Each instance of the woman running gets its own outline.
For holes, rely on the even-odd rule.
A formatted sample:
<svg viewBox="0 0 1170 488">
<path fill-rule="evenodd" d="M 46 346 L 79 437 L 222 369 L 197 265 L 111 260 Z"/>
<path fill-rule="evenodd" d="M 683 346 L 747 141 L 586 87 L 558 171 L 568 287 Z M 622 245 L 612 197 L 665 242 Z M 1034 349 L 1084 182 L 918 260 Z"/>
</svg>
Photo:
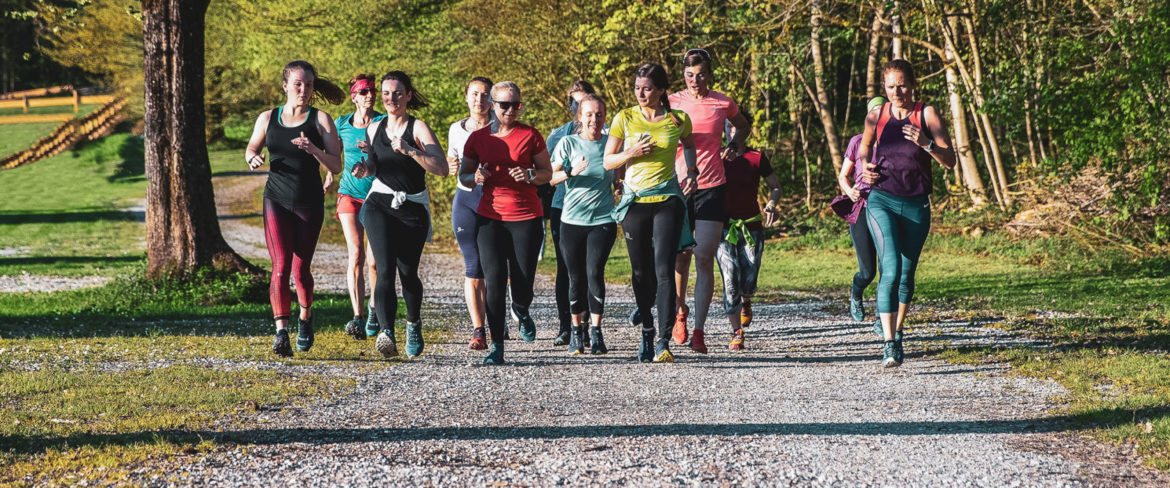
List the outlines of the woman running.
<svg viewBox="0 0 1170 488">
<path fill-rule="evenodd" d="M 604 354 L 608 352 L 600 328 L 604 310 L 605 291 L 604 268 L 616 238 L 616 224 L 611 214 L 613 207 L 613 171 L 604 168 L 604 151 L 607 137 L 603 133 L 605 121 L 605 104 L 596 94 L 583 95 L 578 108 L 580 133 L 562 137 L 551 155 L 555 170 L 551 183 L 558 186 L 558 192 L 564 191 L 563 213 L 561 217 L 561 246 L 569 278 L 569 300 L 573 320 L 568 349 L 571 354 L 582 354 L 585 347 L 590 347 L 591 354 Z M 589 345 L 585 343 L 585 311 L 590 316 Z"/>
<path fill-rule="evenodd" d="M 729 320 L 734 335 L 728 349 L 740 352 L 744 347 L 743 328 L 750 324 L 750 300 L 756 290 L 762 258 L 764 239 L 763 230 L 765 226 L 771 226 L 778 217 L 777 203 L 781 193 L 780 185 L 766 156 L 758 150 L 749 150 L 725 165 L 726 185 L 739 191 L 729 192 L 726 199 L 726 213 L 728 220 L 716 253 L 724 287 L 723 300 L 725 313 Z M 771 189 L 765 209 L 760 209 L 757 191 L 762 177 Z"/>
<path fill-rule="evenodd" d="M 346 276 L 348 290 L 354 317 L 346 326 L 346 333 L 359 341 L 377 335 L 379 328 L 374 302 L 370 300 L 366 321 L 362 319 L 363 305 L 366 290 L 364 267 L 368 264 L 373 289 L 376 285 L 376 267 L 371 250 L 364 245 L 365 230 L 358 218 L 374 177 L 359 179 L 352 175 L 354 165 L 363 160 L 367 126 L 381 120 L 384 115 L 373 110 L 376 88 L 374 75 L 358 74 L 349 83 L 350 96 L 355 108 L 354 113 L 343 115 L 334 121 L 342 143 L 344 158 L 344 169 L 340 176 L 336 211 L 346 240 L 348 261 Z M 331 185 L 331 173 L 327 176 L 326 187 Z"/>
<path fill-rule="evenodd" d="M 669 350 L 670 331 L 675 321 L 674 271 L 678 247 L 685 223 L 685 204 L 682 196 L 695 192 L 698 170 L 695 165 L 695 148 L 690 117 L 684 111 L 672 110 L 666 92 L 669 85 L 666 70 L 657 64 L 644 64 L 635 71 L 634 91 L 639 105 L 622 110 L 614 117 L 605 150 L 604 162 L 606 170 L 625 169 L 624 192 L 614 211 L 614 219 L 622 223 L 632 269 L 632 282 L 642 329 L 642 338 L 638 354 L 639 361 L 672 362 L 675 358 Z M 686 173 L 681 188 L 675 172 L 675 153 L 682 142 Z M 657 307 L 659 337 L 656 343 L 651 306 Z"/>
<path fill-rule="evenodd" d="M 554 183 L 555 189 L 550 202 L 546 209 L 546 217 L 549 221 L 554 248 L 556 252 L 557 270 L 554 287 L 560 330 L 553 344 L 559 346 L 570 343 L 570 329 L 572 324 L 569 293 L 569 283 L 570 279 L 564 259 L 561 243 L 561 227 L 566 187 Z M 586 95 L 595 94 L 593 86 L 585 80 L 577 80 L 569 87 L 568 96 L 570 120 L 563 125 L 551 131 L 546 142 L 547 147 L 551 152 L 564 137 L 578 132 L 578 122 L 579 104 Z M 588 347 L 590 337 L 586 336 L 585 346 Z"/>
<path fill-rule="evenodd" d="M 464 260 L 465 270 L 464 291 L 466 304 L 473 326 L 473 334 L 468 347 L 473 350 L 482 350 L 487 348 L 484 320 L 485 301 L 484 276 L 476 240 L 476 212 L 483 192 L 481 184 L 466 185 L 460 180 L 454 195 L 451 219 L 454 234 Z M 457 176 L 466 141 L 473 132 L 487 126 L 495 120 L 491 110 L 490 92 L 493 82 L 486 77 L 473 77 L 465 89 L 465 98 L 470 115 L 452 124 L 448 133 L 447 159 L 450 173 Z"/>
<path fill-rule="evenodd" d="M 552 172 L 544 138 L 537 130 L 518 121 L 522 104 L 520 88 L 511 81 L 494 84 L 490 93 L 498 123 L 472 132 L 465 145 L 460 177 L 465 186 L 483 184 L 483 195 L 478 209 L 477 238 L 485 279 L 486 302 L 486 316 L 491 332 L 490 354 L 484 359 L 484 364 L 503 365 L 506 285 L 511 281 L 512 315 L 517 320 L 521 337 L 529 343 L 536 339 L 536 326 L 528 312 L 533 296 L 533 283 L 539 250 L 543 239 L 543 214 L 536 186 L 548 182 Z"/>
<path fill-rule="evenodd" d="M 703 49 L 690 49 L 683 58 L 686 89 L 669 96 L 670 106 L 688 113 L 694 125 L 694 137 L 698 170 L 697 191 L 687 198 L 688 213 L 694 233 L 695 244 L 694 251 L 681 251 L 677 257 L 675 278 L 678 309 L 672 337 L 677 344 L 685 344 L 688 334 L 686 321 L 689 311 L 685 299 L 692 252 L 695 257 L 696 273 L 694 291 L 695 317 L 694 333 L 691 339 L 691 349 L 700 353 L 707 353 L 704 336 L 704 328 L 714 288 L 714 260 L 726 220 L 725 210 L 726 184 L 724 162 L 731 161 L 745 152 L 744 144 L 750 129 L 750 123 L 740 112 L 736 103 L 725 95 L 709 88 L 712 77 L 710 54 Z M 728 120 L 735 129 L 735 136 L 726 147 L 722 145 L 724 128 Z M 680 176 L 685 174 L 686 166 L 685 155 L 681 152 L 676 155 L 676 170 Z"/>
<path fill-rule="evenodd" d="M 884 341 L 882 367 L 898 366 L 903 362 L 902 332 L 908 306 L 913 296 L 916 266 L 930 227 L 931 213 L 929 195 L 932 189 L 931 158 L 950 170 L 955 165 L 955 159 L 947 129 L 934 107 L 915 102 L 916 81 L 911 64 L 905 60 L 897 59 L 884 64 L 881 73 L 886 96 L 891 101 L 882 105 L 880 111 L 867 113 L 864 133 L 856 160 L 867 162 L 863 178 L 872 185 L 867 201 L 867 223 L 875 245 L 879 262 L 880 276 L 877 288 L 877 310 L 881 322 Z M 870 163 L 871 147 L 874 158 Z"/>
<path fill-rule="evenodd" d="M 402 292 L 407 314 L 406 352 L 409 357 L 419 356 L 424 348 L 420 314 L 423 286 L 417 273 L 424 245 L 430 239 L 431 225 L 428 193 L 425 180 L 426 172 L 445 177 L 449 171 L 442 149 L 430 127 L 407 112 L 428 106 L 428 101 L 414 88 L 409 75 L 400 71 L 390 71 L 381 79 L 381 97 L 388 114 L 379 122 L 367 128 L 369 158 L 354 167 L 354 177 L 375 176 L 362 215 L 379 274 L 374 292 L 378 320 L 382 327 L 374 347 L 385 357 L 396 356 L 395 325 L 398 299 L 395 289 L 395 270 L 402 282 Z"/>
<path fill-rule="evenodd" d="M 266 241 L 273 267 L 270 283 L 270 298 L 277 330 L 272 352 L 281 357 L 291 357 L 293 353 L 287 329 L 291 306 L 290 274 L 295 283 L 299 308 L 297 351 L 306 352 L 314 343 L 314 332 L 312 320 L 313 284 L 311 262 L 324 217 L 324 191 L 318 167 L 323 165 L 330 173 L 342 170 L 341 151 L 332 117 L 310 105 L 315 99 L 322 99 L 332 104 L 341 104 L 345 98 L 344 92 L 329 80 L 318 77 L 314 67 L 305 61 L 292 61 L 283 68 L 282 84 L 286 97 L 286 104 L 260 114 L 245 153 L 245 160 L 253 171 L 265 163 L 265 156 L 260 152 L 266 147 L 271 158 L 269 174 L 264 191 L 263 212 Z"/>
<path fill-rule="evenodd" d="M 877 275 L 875 247 L 866 222 L 865 211 L 866 199 L 869 193 L 869 185 L 863 182 L 861 178 L 864 168 L 855 163 L 863 134 L 851 137 L 842 162 L 842 167 L 837 179 L 840 189 L 854 202 L 860 203 L 861 207 L 853 222 L 849 221 L 853 216 L 846 219 L 849 224 L 849 233 L 858 263 L 858 272 L 854 275 L 851 288 L 849 308 L 851 317 L 857 322 L 864 321 L 863 292 Z M 885 97 L 875 97 L 867 103 L 867 114 L 886 102 Z"/>
</svg>

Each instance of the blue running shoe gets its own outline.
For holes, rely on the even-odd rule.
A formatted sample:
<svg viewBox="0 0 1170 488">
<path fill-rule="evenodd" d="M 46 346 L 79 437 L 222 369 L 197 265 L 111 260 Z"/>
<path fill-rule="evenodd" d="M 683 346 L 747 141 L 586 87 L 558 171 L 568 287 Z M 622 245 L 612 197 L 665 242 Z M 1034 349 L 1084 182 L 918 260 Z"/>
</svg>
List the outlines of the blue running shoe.
<svg viewBox="0 0 1170 488">
<path fill-rule="evenodd" d="M 642 321 L 641 313 L 639 309 L 635 307 L 632 311 L 628 318 L 630 325 L 636 327 L 641 325 Z"/>
</svg>

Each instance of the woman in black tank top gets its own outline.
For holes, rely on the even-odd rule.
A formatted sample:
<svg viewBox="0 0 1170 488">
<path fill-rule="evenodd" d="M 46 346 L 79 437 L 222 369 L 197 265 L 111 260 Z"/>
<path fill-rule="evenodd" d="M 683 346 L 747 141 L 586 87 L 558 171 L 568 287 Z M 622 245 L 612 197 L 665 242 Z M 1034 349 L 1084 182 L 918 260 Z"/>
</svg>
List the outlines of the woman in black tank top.
<svg viewBox="0 0 1170 488">
<path fill-rule="evenodd" d="M 266 241 L 273 267 L 270 285 L 270 298 L 277 330 L 272 352 L 285 357 L 293 355 L 287 329 L 291 306 L 290 274 L 296 283 L 299 312 L 297 350 L 309 351 L 314 339 L 311 310 L 313 281 L 310 271 L 311 260 L 324 216 L 323 189 L 318 167 L 323 166 L 331 172 L 339 172 L 342 167 L 340 142 L 331 116 L 310 106 L 313 97 L 321 97 L 336 105 L 345 99 L 344 93 L 334 84 L 317 76 L 313 66 L 303 61 L 294 61 L 285 66 L 281 81 L 287 98 L 286 104 L 259 115 L 245 154 L 246 162 L 253 171 L 265 163 L 265 156 L 261 152 L 266 146 L 271 164 L 265 189 L 263 210 Z"/>
<path fill-rule="evenodd" d="M 398 355 L 394 328 L 398 302 L 395 287 L 396 273 L 402 280 L 403 300 L 407 309 L 406 351 L 408 356 L 418 356 L 424 348 L 420 313 L 423 291 L 418 269 L 424 244 L 429 238 L 431 224 L 425 174 L 429 172 L 439 176 L 447 176 L 449 172 L 444 153 L 429 125 L 407 113 L 408 109 L 426 107 L 429 103 L 414 88 L 408 75 L 400 71 L 390 71 L 381 80 L 381 93 L 387 116 L 378 124 L 371 125 L 367 130 L 368 158 L 354 166 L 354 176 L 361 178 L 374 174 L 376 178 L 362 210 L 362 217 L 377 266 L 377 283 L 374 292 L 375 312 L 382 327 L 374 346 L 386 358 Z"/>
</svg>

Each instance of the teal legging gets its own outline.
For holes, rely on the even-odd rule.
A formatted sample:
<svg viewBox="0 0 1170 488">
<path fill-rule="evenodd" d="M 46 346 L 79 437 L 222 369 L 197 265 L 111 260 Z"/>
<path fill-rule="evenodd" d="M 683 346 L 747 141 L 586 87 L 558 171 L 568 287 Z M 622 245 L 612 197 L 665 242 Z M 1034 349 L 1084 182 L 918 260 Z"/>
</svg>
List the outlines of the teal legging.
<svg viewBox="0 0 1170 488">
<path fill-rule="evenodd" d="M 914 197 L 900 197 L 878 190 L 873 190 L 869 195 L 865 214 L 877 253 L 880 271 L 876 294 L 878 313 L 897 313 L 897 303 L 909 304 L 913 296 L 916 267 L 930 227 L 931 213 L 929 197 L 925 195 Z"/>
</svg>

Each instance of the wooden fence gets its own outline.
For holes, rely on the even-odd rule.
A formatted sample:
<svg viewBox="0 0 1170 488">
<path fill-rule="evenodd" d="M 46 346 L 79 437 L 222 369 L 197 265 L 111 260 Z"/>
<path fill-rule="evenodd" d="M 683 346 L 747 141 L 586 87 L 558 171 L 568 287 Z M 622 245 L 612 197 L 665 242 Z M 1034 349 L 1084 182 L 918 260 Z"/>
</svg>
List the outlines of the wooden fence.
<svg viewBox="0 0 1170 488">
<path fill-rule="evenodd" d="M 68 92 L 73 90 L 72 84 L 52 87 L 17 91 L 0 94 L 0 100 L 8 100 L 46 96 L 55 94 Z"/>
<path fill-rule="evenodd" d="M 0 160 L 0 169 L 10 169 L 37 161 L 60 153 L 73 147 L 79 142 L 93 140 L 109 134 L 117 123 L 124 117 L 124 109 L 127 103 L 125 97 L 116 97 L 91 114 L 79 119 L 72 119 L 61 124 L 49 135 L 37 141 L 28 149 L 9 155 Z"/>
</svg>

